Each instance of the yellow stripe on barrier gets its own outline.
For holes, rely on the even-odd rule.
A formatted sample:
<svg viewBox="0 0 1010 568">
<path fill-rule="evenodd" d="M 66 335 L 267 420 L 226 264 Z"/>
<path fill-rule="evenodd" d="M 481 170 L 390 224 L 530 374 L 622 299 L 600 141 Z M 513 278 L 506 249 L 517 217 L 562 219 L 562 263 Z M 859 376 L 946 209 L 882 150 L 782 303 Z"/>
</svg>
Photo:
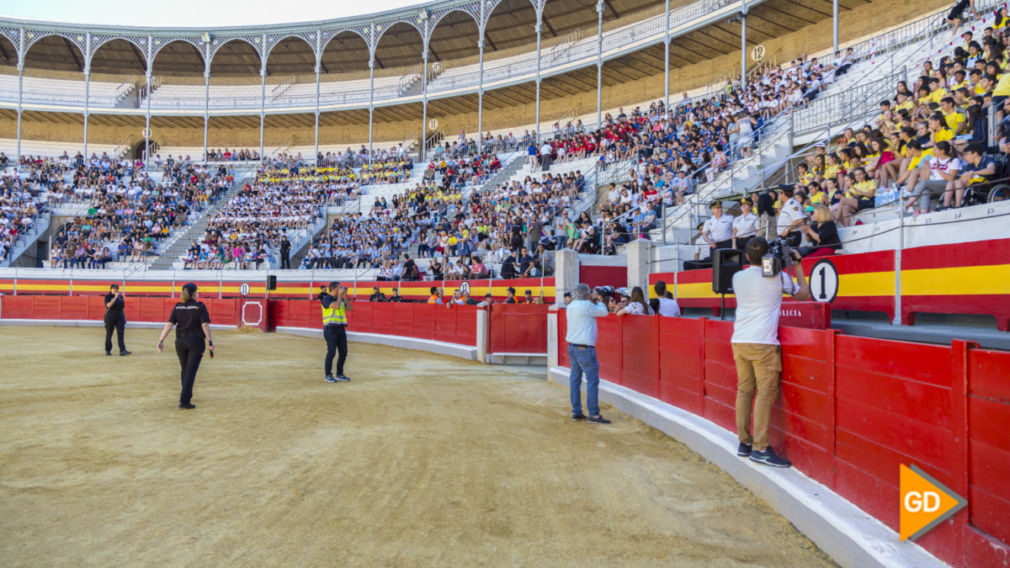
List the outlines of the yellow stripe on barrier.
<svg viewBox="0 0 1010 568">
<path fill-rule="evenodd" d="M 901 272 L 903 296 L 912 296 L 1010 295 L 1010 265 L 989 265 L 905 270 Z M 877 272 L 849 273 L 839 274 L 838 297 L 870 297 L 893 296 L 895 292 L 894 271 Z M 711 291 L 711 282 L 683 283 L 677 285 L 677 297 L 687 299 L 715 299 L 721 297 Z"/>
<path fill-rule="evenodd" d="M 1010 265 L 989 265 L 987 266 L 968 266 L 932 269 L 908 270 L 902 272 L 902 295 L 940 295 L 949 296 L 972 295 L 1010 295 Z"/>
</svg>

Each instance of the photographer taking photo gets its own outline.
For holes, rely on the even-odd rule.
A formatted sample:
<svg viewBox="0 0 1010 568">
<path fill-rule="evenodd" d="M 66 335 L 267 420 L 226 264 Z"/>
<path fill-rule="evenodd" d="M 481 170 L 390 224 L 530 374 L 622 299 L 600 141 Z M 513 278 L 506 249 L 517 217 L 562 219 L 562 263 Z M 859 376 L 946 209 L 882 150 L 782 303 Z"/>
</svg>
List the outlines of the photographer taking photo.
<svg viewBox="0 0 1010 568">
<path fill-rule="evenodd" d="M 789 461 L 775 454 L 768 441 L 768 432 L 771 409 L 778 394 L 781 370 L 781 349 L 777 333 L 783 293 L 789 294 L 798 300 L 810 299 L 810 294 L 797 251 L 784 247 L 773 247 L 782 251 L 781 258 L 769 258 L 769 244 L 764 238 L 755 237 L 747 244 L 746 255 L 750 265 L 733 275 L 733 287 L 737 302 L 736 315 L 731 343 L 738 376 L 738 389 L 736 401 L 736 419 L 739 443 L 737 455 L 765 465 L 783 468 L 792 466 Z M 796 281 L 782 268 L 795 267 Z M 750 428 L 752 413 L 754 420 L 753 437 Z M 755 403 L 755 389 L 758 397 Z"/>
</svg>

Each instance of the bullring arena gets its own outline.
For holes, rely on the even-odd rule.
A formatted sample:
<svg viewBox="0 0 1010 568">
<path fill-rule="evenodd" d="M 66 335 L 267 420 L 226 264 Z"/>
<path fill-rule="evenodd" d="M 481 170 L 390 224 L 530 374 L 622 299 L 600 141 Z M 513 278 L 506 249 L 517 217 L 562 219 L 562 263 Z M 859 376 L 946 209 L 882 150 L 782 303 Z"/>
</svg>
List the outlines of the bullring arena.
<svg viewBox="0 0 1010 568">
<path fill-rule="evenodd" d="M 265 0 L 178 5 L 171 15 L 113 0 L 55 1 L 0 6 L 0 565 L 279 566 L 826 566 L 1010 568 L 1010 95 L 1010 6 L 999 0 L 378 0 L 366 6 L 288 2 L 280 14 Z M 575 405 L 569 391 L 573 367 L 584 397 Z M 166 321 L 176 322 L 159 354 L 155 347 Z M 600 409 L 586 395 L 598 377 Z"/>
<path fill-rule="evenodd" d="M 354 346 L 350 360 L 353 382 L 334 386 L 318 380 L 319 340 L 236 332 L 217 334 L 218 355 L 202 369 L 194 400 L 199 414 L 181 415 L 171 402 L 179 386 L 174 361 L 154 351 L 155 331 L 131 333 L 132 356 L 109 364 L 92 348 L 94 329 L 2 328 L 2 342 L 19 348 L 4 351 L 2 395 L 3 466 L 2 553 L 7 567 L 67 564 L 274 565 L 730 565 L 832 566 L 832 562 L 785 520 L 719 470 L 677 442 L 628 417 L 605 431 L 567 420 L 564 389 L 544 383 L 542 374 L 524 368 L 492 367 L 382 346 Z"/>
</svg>

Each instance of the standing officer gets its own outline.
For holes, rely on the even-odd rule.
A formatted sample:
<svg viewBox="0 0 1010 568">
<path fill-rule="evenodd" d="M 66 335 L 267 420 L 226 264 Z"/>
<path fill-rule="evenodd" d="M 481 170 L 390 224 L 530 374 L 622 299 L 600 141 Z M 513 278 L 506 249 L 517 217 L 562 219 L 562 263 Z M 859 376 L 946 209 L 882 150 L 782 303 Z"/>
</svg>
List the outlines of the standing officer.
<svg viewBox="0 0 1010 568">
<path fill-rule="evenodd" d="M 340 286 L 339 282 L 331 282 L 327 291 L 322 292 L 319 297 L 322 305 L 322 312 L 324 335 L 327 346 L 327 350 L 324 363 L 325 381 L 330 383 L 339 382 L 347 382 L 351 380 L 343 372 L 348 351 L 346 334 L 347 318 L 347 312 L 352 311 L 352 307 L 347 298 L 347 288 Z M 332 376 L 334 353 L 339 351 L 336 376 Z"/>
<path fill-rule="evenodd" d="M 176 304 L 160 335 L 156 348 L 159 353 L 163 352 L 163 343 L 173 325 L 177 326 L 175 345 L 180 364 L 182 389 L 178 408 L 192 409 L 196 406 L 191 404 L 192 392 L 196 374 L 205 350 L 204 340 L 206 338 L 212 359 L 214 355 L 214 347 L 209 326 L 210 318 L 206 307 L 203 303 L 196 300 L 197 286 L 191 282 L 182 287 L 181 301 Z"/>
<path fill-rule="evenodd" d="M 288 239 L 286 235 L 284 235 L 280 244 L 280 249 L 281 269 L 290 269 L 290 255 L 291 243 Z"/>
<path fill-rule="evenodd" d="M 104 300 L 106 308 L 104 319 L 106 333 L 105 340 L 105 346 L 106 356 L 111 356 L 113 330 L 116 331 L 120 356 L 125 356 L 132 353 L 126 349 L 124 339 L 125 328 L 124 299 L 119 290 L 118 284 L 111 284 L 109 293 L 105 295 Z"/>
</svg>

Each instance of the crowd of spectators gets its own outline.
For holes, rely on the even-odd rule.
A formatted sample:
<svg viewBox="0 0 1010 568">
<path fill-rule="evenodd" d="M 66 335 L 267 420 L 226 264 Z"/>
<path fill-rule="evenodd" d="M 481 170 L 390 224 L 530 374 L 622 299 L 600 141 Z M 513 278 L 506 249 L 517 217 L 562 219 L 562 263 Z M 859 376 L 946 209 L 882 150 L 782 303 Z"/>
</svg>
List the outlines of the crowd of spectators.
<svg viewBox="0 0 1010 568">
<path fill-rule="evenodd" d="M 429 279 L 535 276 L 554 271 L 547 251 L 566 242 L 563 223 L 556 229 L 554 220 L 568 209 L 586 183 L 580 172 L 564 176 L 542 175 L 539 180 L 532 177 L 473 192 L 465 203 L 461 193 L 451 187 L 422 184 L 389 200 L 377 199 L 368 215 L 356 214 L 336 218 L 326 233 L 315 239 L 302 264 L 302 268 L 377 268 L 381 279 L 418 279 L 421 271 L 412 271 L 403 258 L 416 246 L 416 257 L 431 259 L 423 276 Z"/>
<path fill-rule="evenodd" d="M 93 160 L 90 164 L 77 167 L 74 171 L 72 184 L 57 183 L 48 191 L 55 201 L 65 202 L 86 201 L 87 207 L 85 215 L 74 219 L 57 233 L 49 258 L 50 267 L 75 268 L 104 268 L 109 261 L 141 261 L 154 254 L 158 243 L 168 237 L 172 230 L 185 226 L 194 212 L 203 210 L 229 188 L 233 180 L 233 174 L 222 165 L 215 170 L 182 162 L 165 164 L 161 182 L 156 182 L 144 172 L 110 160 Z"/>
<path fill-rule="evenodd" d="M 207 149 L 207 161 L 214 162 L 225 161 L 223 162 L 238 161 L 260 161 L 260 155 L 256 150 L 248 149 L 233 149 L 226 148 L 222 149 Z"/>
<path fill-rule="evenodd" d="M 217 209 L 208 223 L 204 234 L 190 246 L 183 258 L 185 268 L 236 269 L 259 268 L 271 258 L 289 234 L 312 227 L 323 213 L 323 208 L 349 197 L 358 197 L 358 184 L 349 182 L 328 168 L 268 167 L 260 170 L 251 184 L 246 184 L 227 202 Z"/>
<path fill-rule="evenodd" d="M 37 190 L 31 189 L 32 185 L 22 180 L 15 175 L 3 173 L 0 177 L 0 264 L 11 260 L 10 255 L 19 238 L 24 235 L 47 209 L 47 199 Z"/>
</svg>

